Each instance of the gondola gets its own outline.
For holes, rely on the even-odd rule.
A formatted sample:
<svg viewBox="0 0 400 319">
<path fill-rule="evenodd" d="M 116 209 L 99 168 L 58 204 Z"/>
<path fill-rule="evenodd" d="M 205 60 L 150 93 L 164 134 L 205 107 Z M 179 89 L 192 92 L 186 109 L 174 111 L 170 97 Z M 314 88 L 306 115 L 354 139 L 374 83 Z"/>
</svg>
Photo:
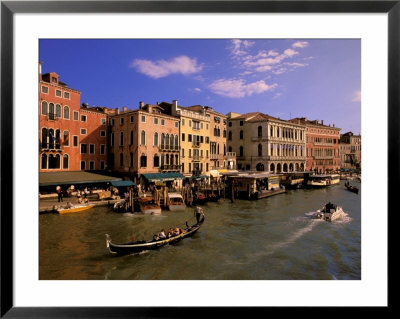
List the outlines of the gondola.
<svg viewBox="0 0 400 319">
<path fill-rule="evenodd" d="M 111 253 L 122 254 L 128 254 L 137 253 L 148 250 L 153 250 L 163 246 L 167 244 L 172 244 L 177 242 L 183 239 L 191 236 L 198 230 L 199 230 L 204 221 L 205 218 L 203 214 L 199 222 L 191 226 L 186 223 L 187 228 L 185 229 L 185 233 L 180 234 L 169 238 L 163 239 L 144 241 L 138 241 L 120 244 L 112 243 L 111 238 L 107 233 L 106 236 L 106 245 L 109 249 Z"/>
<path fill-rule="evenodd" d="M 346 181 L 345 186 L 347 189 L 348 190 L 357 194 L 358 194 L 359 190 L 357 187 L 353 186 L 352 186 L 347 182 Z"/>
</svg>

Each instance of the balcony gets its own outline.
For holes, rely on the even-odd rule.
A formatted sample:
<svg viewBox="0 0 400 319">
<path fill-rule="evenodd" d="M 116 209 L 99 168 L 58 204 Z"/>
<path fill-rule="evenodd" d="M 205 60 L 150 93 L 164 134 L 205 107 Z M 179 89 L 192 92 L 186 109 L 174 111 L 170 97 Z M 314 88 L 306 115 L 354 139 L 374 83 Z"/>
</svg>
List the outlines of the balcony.
<svg viewBox="0 0 400 319">
<path fill-rule="evenodd" d="M 160 168 L 161 171 L 167 171 L 172 170 L 170 171 L 174 170 L 172 171 L 180 170 L 181 165 L 175 164 L 164 164 L 166 165 L 161 165 Z"/>
<path fill-rule="evenodd" d="M 201 147 L 200 146 L 200 142 L 193 142 L 192 145 L 192 147 L 197 148 Z"/>
<path fill-rule="evenodd" d="M 56 120 L 57 118 L 57 114 L 55 113 L 48 113 L 47 116 L 48 116 L 48 120 Z"/>
<path fill-rule="evenodd" d="M 159 146 L 159 150 L 162 151 L 171 151 L 176 152 L 178 151 L 179 153 L 179 145 L 168 145 L 162 144 Z"/>
<path fill-rule="evenodd" d="M 218 160 L 220 155 L 218 154 L 210 154 L 210 159 L 213 160 Z"/>
<path fill-rule="evenodd" d="M 192 160 L 193 161 L 200 161 L 200 156 L 198 155 L 193 155 Z"/>
<path fill-rule="evenodd" d="M 43 150 L 58 151 L 62 151 L 61 146 L 59 143 L 40 143 L 40 149 Z"/>
</svg>

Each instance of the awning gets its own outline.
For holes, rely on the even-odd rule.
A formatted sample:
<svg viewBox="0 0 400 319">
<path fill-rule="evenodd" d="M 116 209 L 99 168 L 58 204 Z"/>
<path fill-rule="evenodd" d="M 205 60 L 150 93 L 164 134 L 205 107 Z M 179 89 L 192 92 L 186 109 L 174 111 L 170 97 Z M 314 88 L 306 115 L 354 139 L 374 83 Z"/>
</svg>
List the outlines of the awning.
<svg viewBox="0 0 400 319">
<path fill-rule="evenodd" d="M 123 180 L 120 178 L 82 171 L 67 171 L 65 172 L 43 172 L 39 173 L 39 186 L 75 185 L 79 184 L 107 183 L 113 181 L 118 181 Z"/>
<path fill-rule="evenodd" d="M 111 185 L 117 187 L 121 187 L 133 186 L 137 185 L 133 182 L 131 181 L 127 181 L 124 180 L 120 181 L 111 181 Z"/>
<path fill-rule="evenodd" d="M 173 172 L 169 172 L 165 173 L 154 173 L 142 174 L 142 176 L 151 182 L 158 181 L 172 181 L 178 179 L 183 179 L 184 177 L 181 173 Z"/>
<path fill-rule="evenodd" d="M 217 170 L 210 170 L 210 175 L 213 177 L 218 177 L 219 175 L 219 171 Z"/>
</svg>

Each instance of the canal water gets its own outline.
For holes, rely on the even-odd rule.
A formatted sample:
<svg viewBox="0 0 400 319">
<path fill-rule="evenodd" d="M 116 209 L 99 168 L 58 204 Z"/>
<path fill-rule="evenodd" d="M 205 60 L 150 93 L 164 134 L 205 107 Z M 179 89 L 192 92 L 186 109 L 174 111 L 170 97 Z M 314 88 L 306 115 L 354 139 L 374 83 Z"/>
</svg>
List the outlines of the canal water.
<svg viewBox="0 0 400 319">
<path fill-rule="evenodd" d="M 122 256 L 111 254 L 106 247 L 105 234 L 109 234 L 115 243 L 127 242 L 134 236 L 138 239 L 148 239 L 161 230 L 179 226 L 183 228 L 187 219 L 190 225 L 195 222 L 192 207 L 180 212 L 162 211 L 162 215 L 156 216 L 139 214 L 117 213 L 107 207 L 98 207 L 85 212 L 61 215 L 51 213 L 39 215 L 40 238 L 39 247 L 39 279 L 44 280 L 64 279 L 89 280 L 229 280 L 361 280 L 361 184 L 354 181 L 350 183 L 360 188 L 359 195 L 346 190 L 342 180 L 340 184 L 321 189 L 306 189 L 290 190 L 286 193 L 255 201 L 222 199 L 216 203 L 211 202 L 203 205 L 206 220 L 203 225 L 195 235 L 174 245 L 168 245 L 156 250 L 133 255 Z M 343 217 L 332 222 L 313 219 L 311 214 L 329 201 L 342 206 L 345 213 Z"/>
</svg>

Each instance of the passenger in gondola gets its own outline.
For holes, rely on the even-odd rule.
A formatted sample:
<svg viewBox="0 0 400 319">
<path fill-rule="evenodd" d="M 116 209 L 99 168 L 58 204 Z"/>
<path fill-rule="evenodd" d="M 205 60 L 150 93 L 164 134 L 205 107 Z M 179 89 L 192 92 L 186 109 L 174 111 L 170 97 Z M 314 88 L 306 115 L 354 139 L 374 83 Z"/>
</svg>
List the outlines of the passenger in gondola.
<svg viewBox="0 0 400 319">
<path fill-rule="evenodd" d="M 178 228 L 175 228 L 174 232 L 173 230 L 173 235 L 176 236 L 180 234 L 181 233 L 180 228 L 176 227 Z"/>
<path fill-rule="evenodd" d="M 164 229 L 162 229 L 159 235 L 159 238 L 161 239 L 165 239 L 168 237 L 166 237 Z"/>
</svg>

